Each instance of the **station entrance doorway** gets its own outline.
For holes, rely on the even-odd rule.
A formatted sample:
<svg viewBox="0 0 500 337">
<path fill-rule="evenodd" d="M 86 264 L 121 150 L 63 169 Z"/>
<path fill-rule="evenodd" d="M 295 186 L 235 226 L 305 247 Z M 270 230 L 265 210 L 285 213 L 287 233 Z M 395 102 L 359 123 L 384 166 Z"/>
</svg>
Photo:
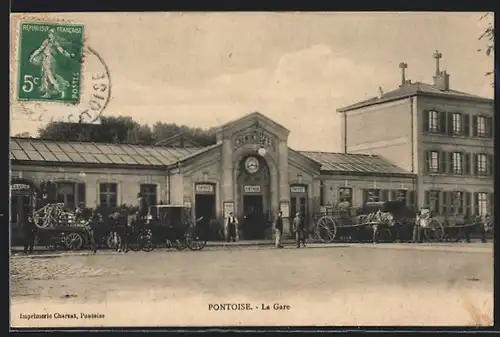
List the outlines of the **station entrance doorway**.
<svg viewBox="0 0 500 337">
<path fill-rule="evenodd" d="M 198 221 L 197 227 L 200 231 L 199 233 L 203 235 L 208 239 L 214 239 L 209 237 L 211 234 L 210 224 L 212 220 L 216 218 L 216 205 L 215 184 L 202 183 L 204 184 L 195 184 L 195 217 Z"/>
</svg>

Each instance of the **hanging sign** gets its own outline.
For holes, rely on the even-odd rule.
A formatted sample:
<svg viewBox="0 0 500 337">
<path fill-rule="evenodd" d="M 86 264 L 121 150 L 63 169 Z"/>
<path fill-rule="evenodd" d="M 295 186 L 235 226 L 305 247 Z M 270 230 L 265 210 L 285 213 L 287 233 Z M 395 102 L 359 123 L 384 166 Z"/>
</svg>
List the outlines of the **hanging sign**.
<svg viewBox="0 0 500 337">
<path fill-rule="evenodd" d="M 291 186 L 291 193 L 306 193 L 306 187 L 304 186 Z"/>
<path fill-rule="evenodd" d="M 224 202 L 223 206 L 224 212 L 224 218 L 227 218 L 231 212 L 234 216 L 234 203 L 232 202 Z"/>
<path fill-rule="evenodd" d="M 245 185 L 244 188 L 244 192 L 247 193 L 260 193 L 261 191 L 261 186 L 259 185 Z"/>
<path fill-rule="evenodd" d="M 213 194 L 214 192 L 214 186 L 211 184 L 197 184 L 196 183 L 195 188 L 196 193 L 204 193 Z"/>
<path fill-rule="evenodd" d="M 15 192 L 25 191 L 29 191 L 31 187 L 30 185 L 26 184 L 12 184 L 11 187 L 11 191 L 17 191 Z"/>
</svg>

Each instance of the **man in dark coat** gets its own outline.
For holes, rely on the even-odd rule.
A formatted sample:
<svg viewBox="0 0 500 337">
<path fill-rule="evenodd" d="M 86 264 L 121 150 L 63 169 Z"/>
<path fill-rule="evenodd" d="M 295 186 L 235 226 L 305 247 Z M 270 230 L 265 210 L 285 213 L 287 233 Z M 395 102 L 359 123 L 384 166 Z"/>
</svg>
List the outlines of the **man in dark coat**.
<svg viewBox="0 0 500 337">
<path fill-rule="evenodd" d="M 281 243 L 281 239 L 283 232 L 283 223 L 282 212 L 280 211 L 277 216 L 276 220 L 275 221 L 275 236 L 276 234 L 275 247 L 278 248 L 283 248 L 283 246 Z"/>
<path fill-rule="evenodd" d="M 300 213 L 297 213 L 293 221 L 293 229 L 295 233 L 296 237 L 296 244 L 297 248 L 300 248 L 300 244 L 301 242 L 304 248 L 305 246 L 305 231 L 303 219 L 301 218 Z"/>
<path fill-rule="evenodd" d="M 148 204 L 144 196 L 140 193 L 138 193 L 138 204 L 137 219 L 139 220 L 143 220 L 147 217 L 148 211 Z"/>
<path fill-rule="evenodd" d="M 24 236 L 24 253 L 33 253 L 35 238 L 36 226 L 31 216 L 23 216 L 22 219 L 23 230 Z"/>
<path fill-rule="evenodd" d="M 95 255 L 97 248 L 97 243 L 99 239 L 99 227 L 102 222 L 102 218 L 101 215 L 96 211 L 98 210 L 93 210 L 93 211 L 89 219 L 86 227 L 90 242 L 91 250 Z"/>
<path fill-rule="evenodd" d="M 236 231 L 236 227 L 238 224 L 237 220 L 234 216 L 232 212 L 230 212 L 227 218 L 226 227 L 227 234 L 226 239 L 227 243 L 231 241 L 236 242 L 236 235 L 237 237 Z"/>
</svg>

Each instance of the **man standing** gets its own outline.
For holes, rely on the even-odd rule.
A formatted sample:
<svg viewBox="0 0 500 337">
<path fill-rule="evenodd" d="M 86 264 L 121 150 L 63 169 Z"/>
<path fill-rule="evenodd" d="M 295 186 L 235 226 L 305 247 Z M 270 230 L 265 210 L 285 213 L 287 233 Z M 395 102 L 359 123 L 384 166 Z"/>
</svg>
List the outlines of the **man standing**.
<svg viewBox="0 0 500 337">
<path fill-rule="evenodd" d="M 422 243 L 423 241 L 423 232 L 424 228 L 426 228 L 430 219 L 431 214 L 430 213 L 430 208 L 427 206 L 423 206 L 417 214 L 416 220 L 414 224 L 413 230 L 413 234 L 412 243 Z"/>
<path fill-rule="evenodd" d="M 232 212 L 230 212 L 227 219 L 226 228 L 227 234 L 226 238 L 227 242 L 230 242 L 231 240 L 234 242 L 236 242 L 236 233 L 237 219 L 234 217 Z"/>
<path fill-rule="evenodd" d="M 97 211 L 98 210 L 93 210 L 90 218 L 87 224 L 87 230 L 90 242 L 91 250 L 95 255 L 97 249 L 98 233 L 99 232 L 98 227 L 100 222 L 102 222 L 102 219 L 100 215 Z"/>
<path fill-rule="evenodd" d="M 301 242 L 304 248 L 305 246 L 305 238 L 304 227 L 303 222 L 300 216 L 300 213 L 297 213 L 293 221 L 293 229 L 295 233 L 296 237 L 296 247 L 300 249 L 300 244 Z"/>
<path fill-rule="evenodd" d="M 281 243 L 281 239 L 283 231 L 283 224 L 282 213 L 283 212 L 279 211 L 277 217 L 275 221 L 275 237 L 276 235 L 275 242 L 275 247 L 278 248 L 283 248 L 283 246 Z"/>
<path fill-rule="evenodd" d="M 27 216 L 23 215 L 22 218 L 23 229 L 24 235 L 24 253 L 28 253 L 28 251 L 31 255 L 33 252 L 35 240 L 36 225 L 35 225 L 33 220 L 31 216 Z"/>
</svg>

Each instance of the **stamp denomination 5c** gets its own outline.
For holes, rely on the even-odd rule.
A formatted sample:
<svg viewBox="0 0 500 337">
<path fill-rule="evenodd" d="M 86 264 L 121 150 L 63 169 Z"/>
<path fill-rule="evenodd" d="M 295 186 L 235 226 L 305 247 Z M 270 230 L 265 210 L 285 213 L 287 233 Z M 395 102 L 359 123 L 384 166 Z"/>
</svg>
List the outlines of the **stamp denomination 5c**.
<svg viewBox="0 0 500 337">
<path fill-rule="evenodd" d="M 83 25 L 71 24 L 62 24 L 38 22 L 22 22 L 20 27 L 19 42 L 18 77 L 18 99 L 25 101 L 48 101 L 70 103 L 76 104 L 80 102 L 80 91 L 82 76 L 83 29 Z"/>
</svg>

